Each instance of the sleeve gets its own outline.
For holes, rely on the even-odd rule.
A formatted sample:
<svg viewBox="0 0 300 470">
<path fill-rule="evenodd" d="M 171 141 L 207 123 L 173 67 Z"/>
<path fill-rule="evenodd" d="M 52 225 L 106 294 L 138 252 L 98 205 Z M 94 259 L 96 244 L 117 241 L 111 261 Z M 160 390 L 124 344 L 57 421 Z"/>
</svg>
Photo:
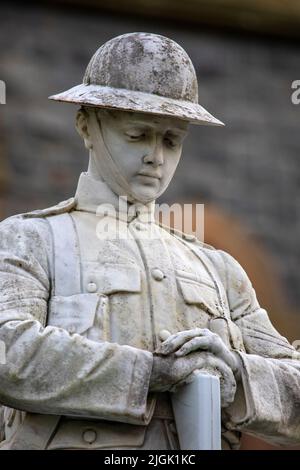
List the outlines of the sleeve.
<svg viewBox="0 0 300 470">
<path fill-rule="evenodd" d="M 5 363 L 0 363 L 0 402 L 7 406 L 29 412 L 106 419 L 136 424 L 144 424 L 149 421 L 152 409 L 148 401 L 148 391 L 153 359 L 150 352 L 128 346 L 105 342 L 95 342 L 77 334 L 70 335 L 65 329 L 46 325 L 47 309 L 50 288 L 49 263 L 51 256 L 51 234 L 46 220 L 15 217 L 0 223 L 0 340 L 5 346 Z"/>
<path fill-rule="evenodd" d="M 245 352 L 238 352 L 242 366 L 242 378 L 238 388 L 234 403 L 226 409 L 227 423 L 226 428 L 252 433 L 274 444 L 281 445 L 294 445 L 300 442 L 300 355 L 289 343 L 286 338 L 282 337 L 273 326 L 265 310 L 260 307 L 254 290 L 246 273 L 236 260 L 226 253 L 221 251 L 225 266 L 227 294 L 232 320 L 239 328 L 244 342 Z"/>
</svg>

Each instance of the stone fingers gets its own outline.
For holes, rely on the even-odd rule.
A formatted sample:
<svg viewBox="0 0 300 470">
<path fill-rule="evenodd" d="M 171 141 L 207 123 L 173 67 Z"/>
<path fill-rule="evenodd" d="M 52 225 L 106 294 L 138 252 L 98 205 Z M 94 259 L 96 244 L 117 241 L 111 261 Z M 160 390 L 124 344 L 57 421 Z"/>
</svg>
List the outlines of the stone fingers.
<svg viewBox="0 0 300 470">
<path fill-rule="evenodd" d="M 204 350 L 211 350 L 212 348 L 212 342 L 211 337 L 206 336 L 202 337 L 196 337 L 185 343 L 180 349 L 175 352 L 175 356 L 180 357 L 184 356 L 192 352 L 199 350 L 199 349 Z"/>
<path fill-rule="evenodd" d="M 202 330 L 198 329 L 183 332 L 175 338 L 175 334 L 165 346 L 163 350 L 163 354 L 176 351 L 175 354 L 176 357 L 182 357 L 197 351 L 207 351 L 220 358 L 235 372 L 238 368 L 238 364 L 235 355 L 228 349 L 219 336 L 205 329 Z M 200 331 L 201 337 L 199 334 Z"/>
<path fill-rule="evenodd" d="M 172 335 L 163 342 L 157 350 L 156 352 L 163 355 L 167 355 L 173 353 L 186 343 L 196 337 L 204 336 L 210 333 L 208 329 L 195 328 L 195 329 L 183 331 Z"/>
</svg>

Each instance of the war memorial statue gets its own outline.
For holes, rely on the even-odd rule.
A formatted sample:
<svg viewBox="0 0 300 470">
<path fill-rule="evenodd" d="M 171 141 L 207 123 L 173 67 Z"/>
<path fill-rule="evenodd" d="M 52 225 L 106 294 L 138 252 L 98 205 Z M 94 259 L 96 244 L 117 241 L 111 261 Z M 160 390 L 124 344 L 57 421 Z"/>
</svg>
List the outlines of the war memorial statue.
<svg viewBox="0 0 300 470">
<path fill-rule="evenodd" d="M 6 350 L 6 362 L 0 364 L 0 401 L 2 408 L 1 449 L 180 449 L 171 397 L 195 377 L 198 370 L 214 374 L 220 378 L 222 415 L 222 449 L 238 449 L 241 431 L 256 435 L 276 444 L 292 445 L 300 442 L 300 355 L 273 327 L 265 310 L 259 306 L 255 293 L 245 271 L 229 254 L 206 245 L 191 235 L 168 229 L 154 220 L 154 202 L 168 187 L 178 164 L 189 123 L 201 125 L 223 125 L 198 104 L 198 84 L 193 64 L 185 51 L 173 41 L 160 35 L 134 32 L 114 38 L 98 49 L 87 67 L 82 84 L 50 98 L 57 101 L 78 104 L 76 127 L 89 153 L 88 171 L 80 176 L 75 197 L 49 208 L 11 217 L 0 224 L 0 339 Z"/>
</svg>

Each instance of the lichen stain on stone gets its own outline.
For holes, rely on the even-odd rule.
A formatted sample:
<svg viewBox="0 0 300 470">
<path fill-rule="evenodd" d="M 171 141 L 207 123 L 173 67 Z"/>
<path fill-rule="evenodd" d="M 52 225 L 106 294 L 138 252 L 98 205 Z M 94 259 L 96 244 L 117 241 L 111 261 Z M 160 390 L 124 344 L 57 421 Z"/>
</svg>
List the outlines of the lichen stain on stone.
<svg viewBox="0 0 300 470">
<path fill-rule="evenodd" d="M 161 115 L 172 116 L 195 123 L 222 125 L 222 123 L 205 111 L 198 103 L 198 87 L 195 69 L 187 53 L 175 42 L 162 36 L 146 33 L 134 33 L 122 35 L 109 41 L 98 49 L 90 61 L 83 79 L 83 84 L 50 98 L 55 100 L 121 110 Z"/>
</svg>

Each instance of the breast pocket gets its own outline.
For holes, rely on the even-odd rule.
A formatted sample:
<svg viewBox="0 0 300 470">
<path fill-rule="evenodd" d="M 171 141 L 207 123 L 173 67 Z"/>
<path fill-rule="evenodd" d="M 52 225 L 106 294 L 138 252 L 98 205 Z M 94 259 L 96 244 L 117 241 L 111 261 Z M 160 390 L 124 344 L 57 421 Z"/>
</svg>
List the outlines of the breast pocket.
<svg viewBox="0 0 300 470">
<path fill-rule="evenodd" d="M 84 292 L 70 296 L 54 296 L 50 299 L 48 313 L 48 324 L 54 326 L 63 328 L 72 334 L 77 333 L 95 341 L 105 340 L 109 341 L 111 337 L 110 305 L 111 297 L 118 293 L 138 293 L 141 289 L 141 278 L 139 268 L 133 265 L 129 265 L 113 263 L 106 263 L 102 265 L 96 265 L 96 263 L 90 263 L 84 268 L 83 285 Z"/>
<path fill-rule="evenodd" d="M 197 276 L 196 274 L 177 270 L 176 273 L 176 277 L 179 289 L 182 295 L 184 301 L 187 305 L 194 306 L 210 315 L 214 316 L 216 315 L 220 316 L 220 311 L 218 295 L 216 288 L 212 280 L 208 276 Z"/>
<path fill-rule="evenodd" d="M 48 319 L 47 324 L 65 329 L 70 333 L 76 333 L 84 335 L 95 322 L 96 315 L 101 299 L 98 294 L 85 293 L 87 294 L 78 294 L 70 296 L 54 296 L 50 299 L 48 313 Z"/>
<path fill-rule="evenodd" d="M 92 289 L 96 291 L 101 297 L 101 304 L 96 317 L 96 322 L 99 328 L 93 327 L 88 333 L 90 338 L 95 339 L 98 335 L 98 330 L 100 327 L 102 339 L 117 342 L 124 344 L 135 344 L 135 336 L 139 330 L 140 306 L 141 280 L 141 273 L 139 267 L 133 264 L 105 263 L 99 266 L 94 266 L 90 265 L 85 278 L 85 285 L 87 290 Z"/>
</svg>

